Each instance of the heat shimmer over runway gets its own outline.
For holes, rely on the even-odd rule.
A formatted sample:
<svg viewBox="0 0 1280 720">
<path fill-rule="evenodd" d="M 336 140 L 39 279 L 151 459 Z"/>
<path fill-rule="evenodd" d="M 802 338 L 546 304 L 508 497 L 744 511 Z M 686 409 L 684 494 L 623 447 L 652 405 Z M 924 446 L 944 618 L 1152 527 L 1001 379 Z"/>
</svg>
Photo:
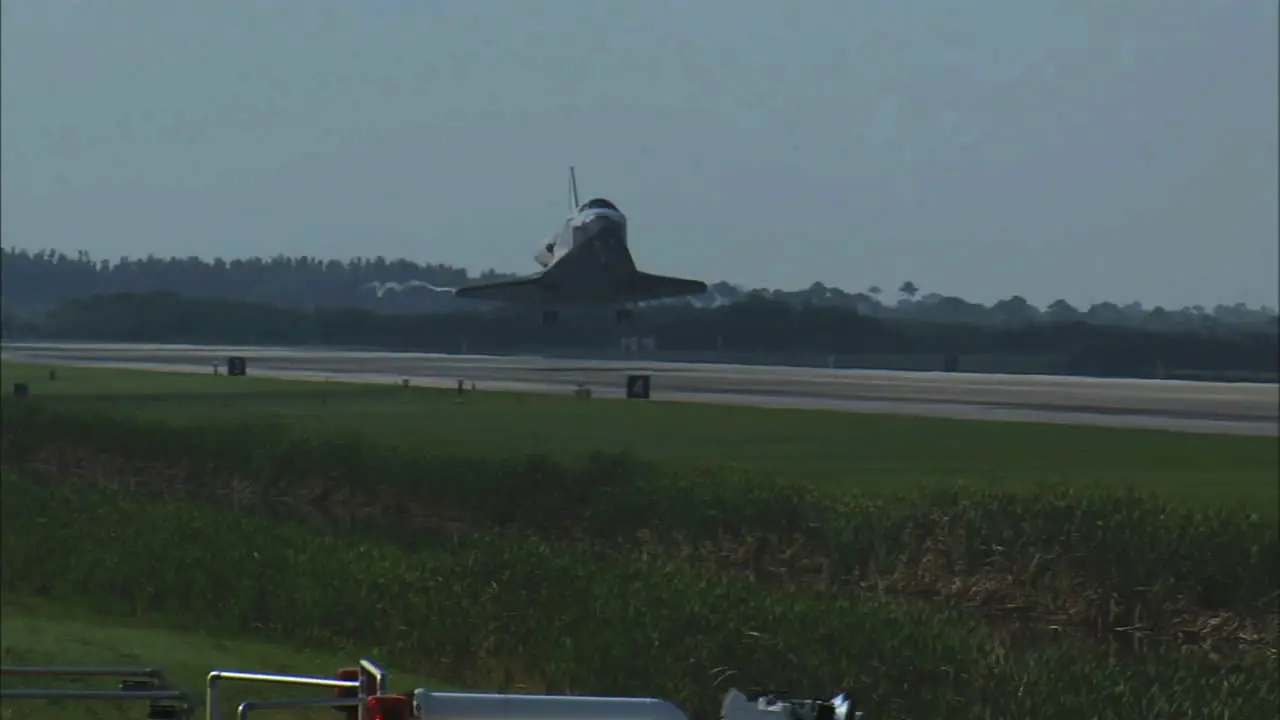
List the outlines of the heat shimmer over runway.
<svg viewBox="0 0 1280 720">
<path fill-rule="evenodd" d="M 1253 435 L 1280 435 L 1280 386 L 1274 384 L 891 371 L 610 360 L 587 360 L 359 351 L 301 348 L 75 343 L 6 343 L 1 354 L 8 361 L 91 365 L 209 373 L 213 362 L 234 354 L 247 357 L 250 376 L 392 382 L 407 379 L 418 385 L 453 387 L 459 379 L 481 390 L 569 393 L 580 384 L 590 388 L 595 397 L 621 398 L 627 374 L 652 374 L 653 400 L 819 409 L 974 419 L 1078 424 Z"/>
</svg>

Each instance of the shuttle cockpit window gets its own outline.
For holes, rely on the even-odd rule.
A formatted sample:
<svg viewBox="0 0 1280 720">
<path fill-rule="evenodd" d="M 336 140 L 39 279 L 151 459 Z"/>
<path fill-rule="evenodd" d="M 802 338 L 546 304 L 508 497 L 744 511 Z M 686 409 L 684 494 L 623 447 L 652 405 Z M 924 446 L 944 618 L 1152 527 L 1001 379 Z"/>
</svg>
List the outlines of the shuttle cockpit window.
<svg viewBox="0 0 1280 720">
<path fill-rule="evenodd" d="M 591 209 L 603 209 L 618 212 L 618 208 L 610 201 L 604 198 L 594 198 L 582 205 L 579 211 L 583 211 Z"/>
</svg>

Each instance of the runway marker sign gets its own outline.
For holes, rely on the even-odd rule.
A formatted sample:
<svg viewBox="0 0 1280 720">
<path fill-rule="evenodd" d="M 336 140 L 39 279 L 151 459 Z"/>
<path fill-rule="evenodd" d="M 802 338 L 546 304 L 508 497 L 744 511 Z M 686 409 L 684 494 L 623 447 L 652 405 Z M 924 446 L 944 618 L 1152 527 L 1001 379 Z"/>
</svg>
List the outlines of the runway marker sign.
<svg viewBox="0 0 1280 720">
<path fill-rule="evenodd" d="M 626 395 L 627 399 L 649 399 L 650 395 L 650 375 L 628 375 L 626 385 Z"/>
</svg>

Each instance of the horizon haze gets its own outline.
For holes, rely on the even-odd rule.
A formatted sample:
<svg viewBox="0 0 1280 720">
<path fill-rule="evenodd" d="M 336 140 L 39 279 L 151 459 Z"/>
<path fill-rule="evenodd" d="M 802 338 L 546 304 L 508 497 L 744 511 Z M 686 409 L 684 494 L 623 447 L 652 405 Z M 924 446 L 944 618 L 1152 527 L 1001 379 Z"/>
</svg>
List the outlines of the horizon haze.
<svg viewBox="0 0 1280 720">
<path fill-rule="evenodd" d="M 46 0 L 4 4 L 0 33 L 0 235 L 5 246 L 118 256 L 377 256 L 519 273 L 537 270 L 532 255 L 567 213 L 567 166 L 576 165 L 582 196 L 607 196 L 628 213 L 632 253 L 643 270 L 754 287 L 797 289 L 818 281 L 852 292 L 913 281 L 920 289 L 987 303 L 1017 294 L 1040 306 L 1061 298 L 1078 305 L 1137 300 L 1147 305 L 1280 305 L 1280 185 L 1277 168 L 1277 4 L 1241 0 L 1199 3 L 992 0 L 976 6 L 951 0 L 810 0 L 802 6 L 752 0 L 701 2 L 383 0 L 274 3 L 91 3 Z"/>
</svg>

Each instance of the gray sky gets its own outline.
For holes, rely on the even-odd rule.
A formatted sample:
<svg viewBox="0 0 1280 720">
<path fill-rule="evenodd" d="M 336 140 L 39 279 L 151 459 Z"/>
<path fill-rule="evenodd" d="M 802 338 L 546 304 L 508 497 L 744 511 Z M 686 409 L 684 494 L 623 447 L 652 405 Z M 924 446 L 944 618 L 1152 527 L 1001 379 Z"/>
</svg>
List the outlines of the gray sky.
<svg viewBox="0 0 1280 720">
<path fill-rule="evenodd" d="M 987 302 L 1019 292 L 1037 303 L 1141 300 L 1147 304 L 1276 303 L 1280 232 L 1277 226 L 1277 2 L 1257 0 L 642 0 L 306 0 L 259 2 L 6 0 L 2 26 L 3 244 L 87 251 L 95 255 L 376 255 L 520 272 L 536 270 L 531 255 L 567 212 L 566 165 L 577 164 L 583 194 L 609 196 L 630 216 L 633 254 L 646 270 L 792 290 L 818 280 L 853 290 L 914 280 L 921 288 Z"/>
</svg>

